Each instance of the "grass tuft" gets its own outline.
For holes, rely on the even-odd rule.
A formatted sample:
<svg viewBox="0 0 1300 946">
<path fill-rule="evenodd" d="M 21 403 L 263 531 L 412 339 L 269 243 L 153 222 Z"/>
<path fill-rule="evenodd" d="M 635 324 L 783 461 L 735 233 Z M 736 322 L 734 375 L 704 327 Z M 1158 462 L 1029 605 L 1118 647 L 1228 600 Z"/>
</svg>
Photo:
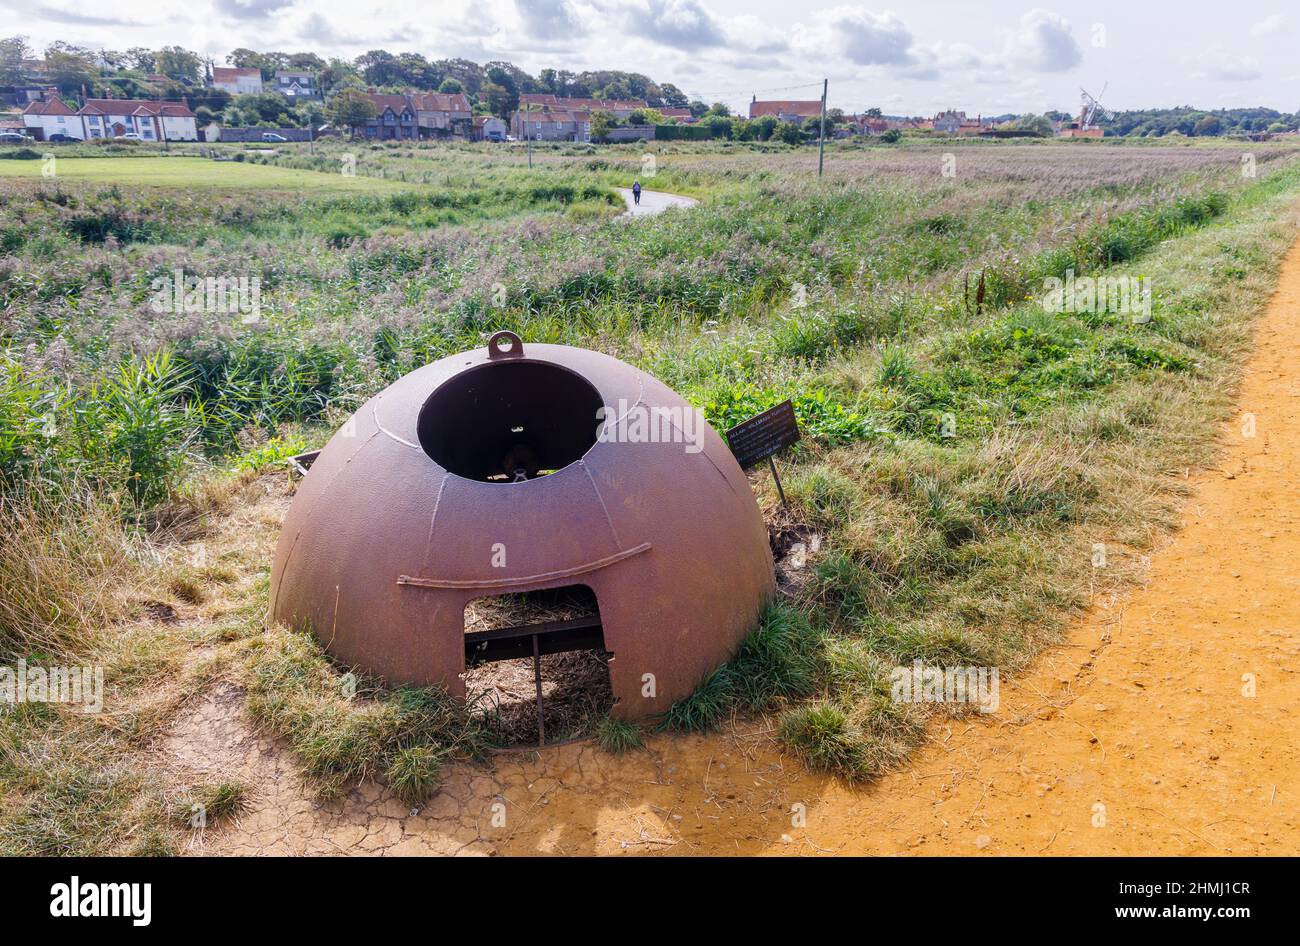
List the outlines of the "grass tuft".
<svg viewBox="0 0 1300 946">
<path fill-rule="evenodd" d="M 401 800 L 409 804 L 420 804 L 435 792 L 440 783 L 442 760 L 440 752 L 431 745 L 414 745 L 397 750 L 389 763 L 385 777 L 389 785 Z"/>
<path fill-rule="evenodd" d="M 599 721 L 596 727 L 595 735 L 597 744 L 602 750 L 615 755 L 622 755 L 628 752 L 644 748 L 644 744 L 640 730 L 636 725 L 607 715 Z"/>
<path fill-rule="evenodd" d="M 796 707 L 781 717 L 779 733 L 783 742 L 797 752 L 809 767 L 815 771 L 841 774 L 852 780 L 868 777 L 872 773 L 867 763 L 867 740 L 852 724 L 848 714 L 840 707 L 827 702 L 818 702 Z"/>
<path fill-rule="evenodd" d="M 786 602 L 773 602 L 764 609 L 757 628 L 744 640 L 736 659 L 712 672 L 690 696 L 672 705 L 661 717 L 657 728 L 678 731 L 705 731 L 715 728 L 731 710 L 765 711 L 782 700 L 808 695 L 816 684 L 818 634 L 804 614 Z"/>
</svg>

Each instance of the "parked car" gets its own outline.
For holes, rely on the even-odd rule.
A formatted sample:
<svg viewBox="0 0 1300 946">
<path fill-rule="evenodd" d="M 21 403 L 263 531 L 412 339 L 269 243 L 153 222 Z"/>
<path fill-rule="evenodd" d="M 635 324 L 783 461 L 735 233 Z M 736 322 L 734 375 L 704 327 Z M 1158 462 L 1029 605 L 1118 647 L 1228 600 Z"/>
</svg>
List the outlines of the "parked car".
<svg viewBox="0 0 1300 946">
<path fill-rule="evenodd" d="M 139 134 L 134 132 L 129 132 L 117 137 L 123 140 L 138 141 L 142 140 Z"/>
<path fill-rule="evenodd" d="M 30 143 L 33 139 L 16 132 L 5 132 L 0 134 L 0 143 L 7 143 L 11 144 L 18 143 Z"/>
<path fill-rule="evenodd" d="M 261 137 L 261 141 L 268 143 L 279 143 L 286 142 L 289 140 L 284 136 L 270 132 L 264 132 Z"/>
<path fill-rule="evenodd" d="M 73 136 L 63 133 L 53 133 L 47 139 L 47 141 L 55 143 L 60 143 L 77 142 L 81 140 Z"/>
</svg>

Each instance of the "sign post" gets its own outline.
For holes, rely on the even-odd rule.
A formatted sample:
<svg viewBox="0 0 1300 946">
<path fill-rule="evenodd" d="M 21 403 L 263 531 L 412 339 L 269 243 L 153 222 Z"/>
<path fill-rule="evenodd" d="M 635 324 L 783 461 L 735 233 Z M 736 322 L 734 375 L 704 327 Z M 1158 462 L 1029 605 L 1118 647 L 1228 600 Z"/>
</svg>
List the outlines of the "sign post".
<svg viewBox="0 0 1300 946">
<path fill-rule="evenodd" d="M 828 78 L 824 80 L 821 107 L 819 141 L 819 160 L 818 175 L 820 179 L 823 175 L 824 167 L 824 151 L 826 124 L 826 111 L 828 87 Z"/>
<path fill-rule="evenodd" d="M 776 454 L 797 442 L 801 438 L 791 400 L 787 399 L 771 408 L 736 425 L 727 431 L 728 444 L 741 468 L 747 470 L 764 460 L 768 462 L 782 505 L 788 505 L 773 458 Z"/>
</svg>

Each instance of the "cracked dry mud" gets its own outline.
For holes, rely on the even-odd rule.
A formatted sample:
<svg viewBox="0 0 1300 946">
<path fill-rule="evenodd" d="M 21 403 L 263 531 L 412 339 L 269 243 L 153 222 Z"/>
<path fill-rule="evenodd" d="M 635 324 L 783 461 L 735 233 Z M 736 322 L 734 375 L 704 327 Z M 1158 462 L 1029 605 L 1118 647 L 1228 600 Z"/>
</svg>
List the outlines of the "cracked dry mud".
<svg viewBox="0 0 1300 946">
<path fill-rule="evenodd" d="M 859 790 L 808 772 L 775 750 L 767 723 L 739 724 L 718 737 L 653 737 L 646 751 L 616 759 L 584 743 L 496 756 L 491 765 L 454 765 L 439 793 L 422 810 L 410 811 L 381 786 L 367 782 L 336 803 L 314 802 L 285 750 L 253 733 L 243 715 L 241 691 L 229 686 L 213 689 L 181 716 L 164 748 L 178 764 L 249 781 L 257 791 L 247 814 L 196 839 L 192 851 L 211 854 L 778 853 L 1111 854 L 1282 854 L 1300 849 L 1300 749 L 1296 737 L 1300 656 L 1300 495 L 1293 486 L 1300 448 L 1300 254 L 1300 243 L 1287 254 L 1277 291 L 1257 327 L 1257 343 L 1240 390 L 1239 409 L 1254 416 L 1256 436 L 1242 438 L 1240 418 L 1225 427 L 1221 466 L 1196 477 L 1180 533 L 1153 557 L 1147 584 L 1126 596 L 1099 601 L 1062 644 L 1042 654 L 1031 671 L 1004 685 L 996 713 L 946 725 L 906 768 Z"/>
</svg>

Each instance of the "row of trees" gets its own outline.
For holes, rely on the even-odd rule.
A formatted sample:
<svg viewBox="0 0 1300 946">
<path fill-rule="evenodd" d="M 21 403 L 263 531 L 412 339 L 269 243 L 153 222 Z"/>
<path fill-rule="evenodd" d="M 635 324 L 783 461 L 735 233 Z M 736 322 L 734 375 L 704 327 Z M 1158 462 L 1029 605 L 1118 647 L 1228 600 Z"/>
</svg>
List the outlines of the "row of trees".
<svg viewBox="0 0 1300 946">
<path fill-rule="evenodd" d="M 267 81 L 279 70 L 312 72 L 325 95 L 372 88 L 395 93 L 410 89 L 467 94 L 476 113 L 490 113 L 506 119 L 518 106 L 520 94 L 549 93 L 562 97 L 645 99 L 652 108 L 692 106 L 701 114 L 708 109 L 703 103 L 689 103 L 686 94 L 670 83 L 657 83 L 643 74 L 612 70 L 574 72 L 547 68 L 534 76 L 504 60 L 480 64 L 461 58 L 430 60 L 417 53 L 392 53 L 378 48 L 352 59 L 324 58 L 312 52 L 266 52 L 240 47 L 226 57 L 227 66 L 258 69 Z M 93 49 L 56 41 L 44 50 L 42 81 L 58 88 L 63 95 L 76 99 L 83 94 L 128 97 L 187 97 L 232 124 L 274 123 L 298 113 L 280 97 L 247 103 L 242 95 L 234 105 L 206 94 L 205 81 L 213 62 L 177 45 L 155 50 L 137 46 L 123 51 Z M 32 82 L 31 71 L 24 63 L 39 57 L 25 36 L 14 36 L 0 40 L 0 86 L 17 86 Z"/>
<path fill-rule="evenodd" d="M 133 74 L 142 78 L 151 74 L 161 75 L 184 84 L 196 85 L 202 82 L 204 61 L 198 54 L 178 46 L 171 46 L 155 50 L 137 46 L 124 51 L 90 49 L 57 40 L 44 50 L 45 79 L 65 94 L 76 95 L 84 87 L 89 90 L 103 79 L 119 73 Z M 27 69 L 23 62 L 38 58 L 36 50 L 24 36 L 11 36 L 0 40 L 0 86 L 23 85 L 27 80 Z"/>
<path fill-rule="evenodd" d="M 327 60 L 310 53 L 260 52 L 248 49 L 236 49 L 227 58 L 228 64 L 243 68 L 258 68 L 267 79 L 280 69 L 299 69 L 314 72 L 326 93 L 349 89 L 375 88 L 395 92 L 411 89 L 466 94 L 481 111 L 505 118 L 518 107 L 520 94 L 547 93 L 562 97 L 645 99 L 651 107 L 687 107 L 687 97 L 672 83 L 658 84 L 643 74 L 609 70 L 578 72 L 543 68 L 535 77 L 507 61 L 491 61 L 481 64 L 462 58 L 431 60 L 417 53 L 391 53 L 385 50 L 371 50 L 351 60 L 334 58 Z"/>
<path fill-rule="evenodd" d="M 268 81 L 279 70 L 311 71 L 326 94 L 373 88 L 397 93 L 409 89 L 466 93 L 476 113 L 509 118 L 524 93 L 549 93 L 562 97 L 646 100 L 652 109 L 689 107 L 695 117 L 710 123 L 714 136 L 766 141 L 774 136 L 793 139 L 800 129 L 778 129 L 780 123 L 758 120 L 757 126 L 731 114 L 725 105 L 692 101 L 672 83 L 657 83 L 643 74 L 613 70 L 572 71 L 544 68 L 535 76 L 504 60 L 480 64 L 461 58 L 431 60 L 419 54 L 371 50 L 353 59 L 325 58 L 310 52 L 259 51 L 240 47 L 226 57 L 227 65 L 258 69 Z M 293 106 L 278 95 L 240 96 L 233 102 L 226 93 L 206 87 L 205 78 L 211 62 L 185 47 L 95 49 L 58 41 L 43 50 L 44 70 L 40 78 L 74 101 L 83 94 L 120 97 L 187 97 L 202 120 L 219 120 L 232 125 L 305 123 L 320 120 L 326 114 L 319 102 Z M 1300 116 L 1261 107 L 1205 111 L 1187 107 L 1116 112 L 1105 125 L 1108 135 L 1160 136 L 1174 133 L 1195 136 L 1294 131 L 1300 128 Z M 25 36 L 0 38 L 0 86 L 19 86 L 32 81 L 27 62 L 39 57 Z M 1058 111 L 1010 118 L 1003 126 L 1048 135 L 1052 122 L 1072 117 Z M 835 127 L 845 120 L 837 108 L 828 111 L 828 126 Z M 640 115 L 636 123 L 656 123 Z M 353 98 L 352 111 L 364 110 Z"/>
<path fill-rule="evenodd" d="M 778 140 L 790 144 L 798 144 L 817 137 L 820 131 L 820 120 L 782 121 L 771 115 L 750 119 L 733 115 L 725 104 L 719 103 L 706 107 L 699 103 L 693 103 L 692 112 L 699 106 L 694 125 L 700 137 L 706 137 L 740 141 L 761 141 Z M 625 121 L 620 121 L 609 112 L 597 110 L 591 114 L 591 136 L 594 141 L 604 141 L 612 129 L 624 126 L 673 125 L 677 122 L 671 118 L 665 119 L 656 109 L 646 109 L 633 111 Z M 836 125 L 846 123 L 842 111 L 835 109 L 827 113 L 827 134 L 832 134 Z"/>
<path fill-rule="evenodd" d="M 1105 126 L 1108 135 L 1145 136 L 1162 136 L 1175 133 L 1187 136 L 1209 136 L 1288 132 L 1300 129 L 1300 113 L 1290 114 L 1263 107 L 1214 110 L 1208 111 L 1185 106 L 1179 108 L 1132 110 L 1114 113 Z"/>
</svg>

